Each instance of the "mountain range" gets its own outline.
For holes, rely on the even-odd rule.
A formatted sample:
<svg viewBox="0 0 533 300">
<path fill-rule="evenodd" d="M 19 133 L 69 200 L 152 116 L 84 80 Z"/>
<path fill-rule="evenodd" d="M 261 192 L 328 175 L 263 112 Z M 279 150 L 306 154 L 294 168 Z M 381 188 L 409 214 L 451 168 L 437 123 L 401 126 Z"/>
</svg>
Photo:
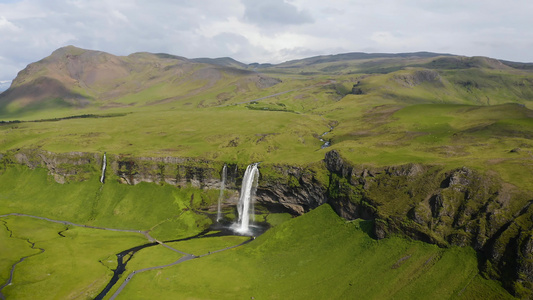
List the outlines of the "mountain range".
<svg viewBox="0 0 533 300">
<path fill-rule="evenodd" d="M 202 58 L 192 59 L 166 54 L 136 53 L 126 56 L 115 56 L 104 52 L 88 50 L 68 46 L 54 51 L 50 56 L 29 65 L 16 76 L 8 90 L 0 94 L 0 117 L 7 119 L 24 115 L 35 110 L 96 108 L 107 109 L 132 106 L 165 104 L 212 106 L 234 104 L 247 100 L 255 94 L 281 82 L 286 77 L 303 82 L 312 77 L 322 76 L 341 79 L 346 91 L 335 91 L 343 95 L 349 93 L 353 87 L 346 83 L 346 76 L 357 77 L 351 81 L 360 85 L 357 89 L 388 97 L 403 97 L 405 101 L 455 103 L 494 104 L 508 102 L 524 102 L 533 99 L 532 79 L 529 75 L 533 65 L 504 61 L 482 57 L 467 57 L 425 52 L 390 54 L 347 53 L 343 54 L 319 56 L 276 64 L 245 64 L 230 58 Z M 428 92 L 434 95 L 422 99 L 416 94 Z M 504 95 L 492 96 L 503 88 L 507 89 Z"/>
</svg>

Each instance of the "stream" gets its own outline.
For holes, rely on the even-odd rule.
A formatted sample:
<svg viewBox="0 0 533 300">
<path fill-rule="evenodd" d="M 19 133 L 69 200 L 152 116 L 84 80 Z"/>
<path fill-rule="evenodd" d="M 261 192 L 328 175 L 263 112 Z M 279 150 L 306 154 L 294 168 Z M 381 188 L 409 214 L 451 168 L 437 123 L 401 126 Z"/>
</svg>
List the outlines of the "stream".
<svg viewBox="0 0 533 300">
<path fill-rule="evenodd" d="M 125 272 L 127 263 L 132 259 L 135 253 L 143 249 L 161 244 L 164 245 L 168 243 L 184 241 L 200 238 L 218 237 L 225 236 L 235 235 L 234 231 L 230 229 L 231 223 L 227 223 L 213 222 L 209 228 L 195 235 L 189 237 L 178 239 L 168 240 L 161 242 L 158 241 L 137 246 L 127 249 L 116 254 L 117 258 L 117 268 L 113 271 L 114 275 L 106 286 L 94 299 L 99 300 L 103 299 L 112 288 L 116 284 L 123 273 Z M 134 271 L 130 273 L 115 293 L 110 299 L 114 299 L 128 283 L 134 275 L 145 271 L 163 268 L 177 264 L 187 260 L 199 258 L 203 256 L 212 254 L 243 245 L 250 242 L 256 238 L 251 236 L 251 238 L 237 245 L 228 247 L 223 249 L 219 249 L 200 256 L 179 251 L 172 248 L 171 249 L 185 255 L 178 260 L 170 264 L 160 266 L 156 266 Z M 253 234 L 260 235 L 269 227 L 264 224 L 260 223 L 254 226 L 256 228 Z M 213 219 L 212 215 L 208 214 L 211 219 Z M 210 234 L 207 234 L 212 231 L 217 231 Z M 148 234 L 147 238 L 152 239 Z M 125 260 L 123 259 L 127 256 L 129 257 Z"/>
<path fill-rule="evenodd" d="M 117 268 L 113 272 L 113 276 L 109 282 L 106 286 L 95 298 L 95 300 L 101 300 L 117 282 L 122 274 L 125 272 L 127 264 L 133 257 L 135 253 L 145 248 L 159 245 L 159 242 L 152 242 L 148 243 L 127 249 L 116 254 L 117 258 Z M 210 235 L 206 235 L 211 229 L 207 229 L 193 236 L 180 239 L 168 240 L 162 242 L 163 244 L 182 241 L 190 240 L 195 238 L 216 236 L 218 236 L 214 234 Z M 190 255 L 192 254 L 184 253 L 181 254 Z M 128 256 L 126 260 L 123 259 Z"/>
<path fill-rule="evenodd" d="M 1 291 L 7 286 L 11 284 L 14 276 L 15 269 L 18 264 L 22 262 L 26 259 L 33 256 L 41 254 L 46 251 L 42 248 L 37 248 L 35 247 L 35 243 L 30 241 L 29 239 L 23 239 L 31 245 L 30 248 L 34 249 L 38 249 L 41 251 L 40 252 L 25 256 L 19 259 L 19 261 L 13 264 L 11 268 L 9 277 L 5 284 L 1 285 L 0 288 L 0 299 L 4 300 L 6 299 L 2 292 Z M 6 229 L 10 234 L 9 238 L 13 238 L 13 233 L 9 228 L 6 221 L 0 220 L 3 224 Z"/>
<path fill-rule="evenodd" d="M 166 265 L 149 267 L 131 272 L 110 299 L 114 299 L 128 283 L 134 275 L 145 271 L 164 268 L 189 260 L 198 258 L 244 245 L 254 240 L 256 236 L 261 234 L 268 229 L 269 225 L 263 222 L 252 224 L 253 236 L 249 239 L 239 244 L 221 249 L 218 249 L 202 255 L 198 256 L 180 251 L 165 244 L 199 238 L 217 237 L 237 234 L 231 228 L 231 224 L 225 221 L 219 222 L 214 221 L 210 227 L 195 235 L 183 238 L 164 241 L 162 242 L 155 239 L 150 236 L 148 231 L 109 228 L 79 224 L 74 223 L 67 221 L 56 220 L 43 217 L 17 213 L 9 213 L 11 214 L 0 215 L 0 218 L 11 216 L 24 217 L 28 217 L 66 225 L 103 230 L 142 233 L 150 242 L 124 250 L 116 254 L 117 260 L 117 267 L 113 270 L 113 276 L 104 288 L 94 299 L 100 300 L 104 298 L 107 294 L 119 280 L 122 274 L 126 271 L 126 267 L 128 263 L 138 251 L 152 246 L 161 245 L 184 255 L 178 260 Z M 1 292 L 3 288 L 11 284 L 14 272 L 17 265 L 30 257 L 43 253 L 45 249 L 35 247 L 35 244 L 28 240 L 26 241 L 31 244 L 31 248 L 41 250 L 40 252 L 28 256 L 22 257 L 19 261 L 12 265 L 10 276 L 7 282 L 0 287 L 0 299 L 5 300 L 5 296 Z M 11 235 L 12 233 L 5 221 L 1 220 Z M 68 228 L 57 233 L 61 236 L 65 236 L 61 233 L 69 229 Z M 214 220 L 216 216 L 207 215 Z M 211 230 L 216 232 L 208 234 Z"/>
<path fill-rule="evenodd" d="M 320 135 L 319 140 L 324 143 L 321 147 L 321 149 L 323 149 L 331 146 L 331 140 L 324 140 L 324 138 L 323 137 L 332 131 L 333 131 L 334 127 L 330 127 L 330 130 L 325 132 L 324 133 Z"/>
</svg>

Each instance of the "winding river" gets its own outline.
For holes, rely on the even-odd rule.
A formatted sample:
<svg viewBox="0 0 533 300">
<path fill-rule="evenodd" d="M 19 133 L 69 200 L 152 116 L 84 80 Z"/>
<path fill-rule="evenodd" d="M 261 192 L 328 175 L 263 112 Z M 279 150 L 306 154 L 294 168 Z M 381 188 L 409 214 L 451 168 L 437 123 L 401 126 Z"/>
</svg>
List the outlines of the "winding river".
<svg viewBox="0 0 533 300">
<path fill-rule="evenodd" d="M 117 268 L 113 270 L 113 276 L 104 288 L 94 299 L 103 299 L 107 294 L 119 280 L 121 276 L 126 270 L 127 263 L 132 259 L 135 253 L 145 248 L 161 245 L 185 256 L 169 264 L 156 266 L 131 271 L 116 292 L 112 295 L 110 299 L 115 299 L 129 282 L 134 275 L 146 271 L 170 267 L 189 260 L 196 259 L 209 255 L 244 245 L 254 240 L 256 237 L 251 237 L 247 240 L 239 244 L 210 252 L 199 256 L 181 251 L 166 244 L 168 243 L 191 240 L 199 238 L 218 237 L 222 236 L 235 235 L 235 233 L 223 224 L 214 222 L 212 226 L 196 235 L 184 238 L 164 241 L 159 241 L 150 236 L 149 231 L 110 228 L 79 224 L 67 221 L 57 220 L 44 217 L 18 213 L 12 213 L 8 214 L 0 215 L 0 219 L 6 217 L 12 216 L 33 218 L 66 225 L 71 226 L 82 227 L 101 230 L 136 233 L 142 234 L 148 239 L 149 243 L 142 244 L 122 251 L 116 254 L 117 260 Z M 32 249 L 38 249 L 42 251 L 28 256 L 22 257 L 19 261 L 12 265 L 8 281 L 0 287 L 0 299 L 5 300 L 5 296 L 1 293 L 2 289 L 11 284 L 16 266 L 28 258 L 43 253 L 45 249 L 35 247 L 35 243 L 25 240 L 30 244 Z M 12 232 L 7 226 L 5 221 L 1 220 L 4 224 L 12 238 Z M 263 233 L 266 227 L 261 230 L 258 230 L 256 235 Z M 59 235 L 64 236 L 63 231 L 58 232 Z M 209 234 L 209 232 L 216 230 L 216 232 Z"/>
</svg>

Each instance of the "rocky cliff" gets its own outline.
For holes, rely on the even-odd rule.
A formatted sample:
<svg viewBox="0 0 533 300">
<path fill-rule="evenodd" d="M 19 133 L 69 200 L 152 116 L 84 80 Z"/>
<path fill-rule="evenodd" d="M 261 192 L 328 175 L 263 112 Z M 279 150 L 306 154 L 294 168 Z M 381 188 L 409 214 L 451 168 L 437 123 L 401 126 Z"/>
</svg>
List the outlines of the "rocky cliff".
<svg viewBox="0 0 533 300">
<path fill-rule="evenodd" d="M 506 288 L 521 298 L 531 298 L 533 278 L 533 242 L 532 238 L 533 220 L 532 195 L 500 180 L 496 175 L 486 174 L 465 167 L 453 170 L 446 170 L 441 167 L 413 164 L 384 168 L 369 168 L 353 166 L 341 157 L 337 151 L 326 153 L 325 164 L 330 172 L 330 181 L 328 189 L 328 201 L 336 210 L 338 214 L 348 219 L 361 218 L 374 219 L 374 233 L 377 238 L 384 238 L 390 235 L 398 234 L 442 246 L 471 246 L 479 252 L 481 270 L 485 276 L 500 280 Z"/>
<path fill-rule="evenodd" d="M 502 181 L 496 174 L 487 174 L 465 167 L 451 170 L 438 166 L 412 164 L 382 168 L 352 165 L 334 150 L 326 154 L 324 161 L 304 166 L 260 164 L 260 177 L 256 200 L 272 211 L 287 211 L 294 215 L 302 214 L 325 203 L 329 203 L 339 215 L 347 219 L 363 218 L 374 221 L 374 234 L 377 239 L 397 234 L 445 247 L 452 246 L 471 246 L 479 252 L 481 271 L 485 276 L 500 280 L 508 290 L 520 297 L 527 298 L 533 296 L 533 194 L 519 189 Z M 108 180 L 118 180 L 125 184 L 136 184 L 140 182 L 152 182 L 158 184 L 169 184 L 181 187 L 190 186 L 203 189 L 219 189 L 224 162 L 211 161 L 191 158 L 161 157 L 157 158 L 108 155 Z M 102 154 L 80 153 L 68 153 L 60 154 L 37 150 L 19 150 L 0 155 L 0 168 L 15 163 L 26 165 L 31 168 L 44 167 L 60 183 L 83 180 L 98 176 L 102 162 Z M 226 188 L 237 194 L 247 165 L 228 164 Z"/>
</svg>

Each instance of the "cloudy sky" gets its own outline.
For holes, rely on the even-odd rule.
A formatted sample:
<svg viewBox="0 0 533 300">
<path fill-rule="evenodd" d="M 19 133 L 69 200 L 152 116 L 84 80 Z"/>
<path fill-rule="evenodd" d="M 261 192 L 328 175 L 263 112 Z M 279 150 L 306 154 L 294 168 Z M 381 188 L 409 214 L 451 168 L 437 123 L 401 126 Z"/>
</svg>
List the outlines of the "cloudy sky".
<svg viewBox="0 0 533 300">
<path fill-rule="evenodd" d="M 492 0 L 270 0 L 46 0 L 0 0 L 0 83 L 5 89 L 20 70 L 30 63 L 45 57 L 57 48 L 68 45 L 108 52 L 119 56 L 141 51 L 161 52 L 188 57 L 220 57 L 229 56 L 246 63 L 256 62 L 273 63 L 317 55 L 350 52 L 385 52 L 389 53 L 427 51 L 471 56 L 478 55 L 523 62 L 533 62 L 533 0 L 496 1 Z"/>
</svg>

